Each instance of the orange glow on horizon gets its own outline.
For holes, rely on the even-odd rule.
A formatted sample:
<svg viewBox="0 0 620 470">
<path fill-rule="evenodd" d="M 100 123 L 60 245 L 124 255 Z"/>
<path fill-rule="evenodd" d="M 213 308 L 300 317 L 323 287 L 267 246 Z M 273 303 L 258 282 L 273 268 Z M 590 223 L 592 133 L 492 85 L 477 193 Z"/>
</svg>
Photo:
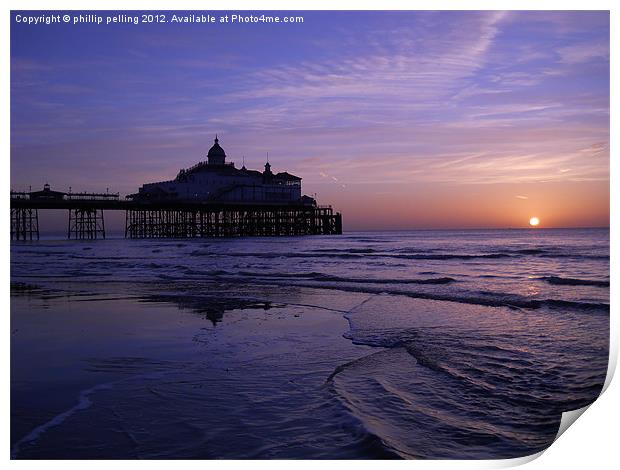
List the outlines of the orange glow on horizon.
<svg viewBox="0 0 620 470">
<path fill-rule="evenodd" d="M 388 188 L 370 184 L 364 185 L 349 184 L 345 191 L 335 185 L 309 186 L 305 193 L 319 192 L 319 203 L 330 201 L 342 214 L 347 230 L 444 229 L 513 228 L 530 228 L 529 220 L 535 216 L 540 220 L 537 228 L 594 227 L 609 227 L 609 208 L 610 198 L 608 182 L 585 181 L 581 182 L 565 182 L 522 184 L 459 185 L 437 184 L 415 184 L 403 185 L 393 184 Z"/>
</svg>

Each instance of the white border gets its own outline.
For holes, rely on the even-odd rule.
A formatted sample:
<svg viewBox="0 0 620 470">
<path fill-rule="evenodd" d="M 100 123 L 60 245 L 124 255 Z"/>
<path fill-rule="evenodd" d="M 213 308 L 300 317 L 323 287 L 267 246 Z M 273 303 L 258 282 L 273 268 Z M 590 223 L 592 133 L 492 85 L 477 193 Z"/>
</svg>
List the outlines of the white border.
<svg viewBox="0 0 620 470">
<path fill-rule="evenodd" d="M 444 0 L 407 1 L 385 0 L 374 2 L 364 0 L 348 3 L 323 0 L 306 0 L 294 2 L 279 0 L 251 1 L 233 0 L 229 1 L 165 0 L 90 1 L 79 4 L 68 0 L 49 1 L 5 0 L 2 4 L 3 14 L 0 18 L 0 35 L 2 42 L 0 57 L 3 69 L 0 74 L 2 112 L 1 141 L 5 150 L 0 175 L 6 192 L 10 186 L 10 107 L 10 48 L 10 10 L 25 10 L 29 9 L 54 10 L 96 9 L 105 10 L 164 10 L 168 9 L 215 10 L 396 10 L 424 9 L 439 10 L 611 10 L 611 136 L 620 136 L 616 113 L 618 109 L 618 94 L 613 85 L 619 83 L 618 64 L 618 2 L 611 0 L 567 1 L 555 0 L 476 0 L 472 1 Z M 611 462 L 617 461 L 616 421 L 619 415 L 620 389 L 616 381 L 608 384 L 613 374 L 609 373 L 606 385 L 610 388 L 580 417 L 578 426 L 573 426 L 539 458 L 529 464 L 529 468 L 607 468 Z M 4 236 L 2 274 L 5 296 L 3 303 L 4 337 L 8 340 L 3 344 L 4 384 L 0 391 L 3 405 L 2 438 L 8 460 L 10 451 L 9 424 L 10 359 L 9 282 L 9 208 L 5 206 L 6 217 L 0 219 L 1 229 Z M 392 466 L 413 465 L 417 467 L 450 468 L 498 468 L 522 464 L 533 459 L 526 458 L 509 461 L 445 461 L 389 462 L 363 461 L 352 464 L 364 468 L 388 465 Z M 184 461 L 173 463 L 199 469 L 207 465 L 211 468 L 250 466 L 254 468 L 315 467 L 316 461 L 256 461 L 250 462 L 228 461 Z M 611 260 L 612 272 L 611 305 L 617 305 L 618 293 L 615 282 L 618 278 L 618 203 L 620 196 L 619 184 L 611 185 Z M 26 468 L 44 465 L 48 468 L 82 468 L 84 461 L 10 461 L 15 467 Z M 616 368 L 618 351 L 618 330 L 612 308 L 610 359 L 610 372 Z M 170 464 L 165 461 L 117 461 L 114 466 L 161 468 Z M 611 181 L 617 184 L 618 164 L 611 158 Z M 109 461 L 88 461 L 87 466 L 103 469 Z M 617 147 L 616 139 L 611 138 L 609 155 L 614 155 Z M 343 464 L 334 460 L 320 464 L 332 468 Z"/>
</svg>

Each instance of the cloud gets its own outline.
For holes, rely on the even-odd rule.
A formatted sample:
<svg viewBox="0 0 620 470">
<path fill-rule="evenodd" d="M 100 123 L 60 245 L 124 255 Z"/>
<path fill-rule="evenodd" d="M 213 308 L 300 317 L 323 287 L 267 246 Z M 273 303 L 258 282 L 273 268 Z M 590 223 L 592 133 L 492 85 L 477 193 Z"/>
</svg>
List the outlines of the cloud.
<svg viewBox="0 0 620 470">
<path fill-rule="evenodd" d="M 12 166 L 18 175 L 29 164 L 19 160 L 37 154 L 43 143 L 64 148 L 55 157 L 79 159 L 87 147 L 94 157 L 115 161 L 121 158 L 150 166 L 134 180 L 168 178 L 180 168 L 202 159 L 215 131 L 225 135 L 222 141 L 231 159 L 246 154 L 249 168 L 269 151 L 273 164 L 304 177 L 304 182 L 336 186 L 346 180 L 347 185 L 403 183 L 487 184 L 542 181 L 598 181 L 608 178 L 609 100 L 604 84 L 608 65 L 604 30 L 591 29 L 595 17 L 586 14 L 588 27 L 579 24 L 579 13 L 416 12 L 380 21 L 364 20 L 364 27 L 325 29 L 322 34 L 283 38 L 272 31 L 223 37 L 214 59 L 214 37 L 204 32 L 194 37 L 186 33 L 170 42 L 166 33 L 128 36 L 126 56 L 101 53 L 84 61 L 61 57 L 52 65 L 44 58 L 14 57 L 11 136 L 13 145 Z M 603 67 L 581 67 L 600 59 Z M 582 29 L 592 32 L 591 36 L 574 35 Z M 120 151 L 130 141 L 131 153 Z M 63 171 L 79 169 L 68 164 Z"/>
<path fill-rule="evenodd" d="M 562 63 L 573 65 L 587 63 L 596 60 L 609 61 L 609 44 L 599 43 L 582 43 L 559 48 L 558 51 Z"/>
<path fill-rule="evenodd" d="M 328 61 L 304 60 L 253 72 L 236 84 L 237 89 L 220 98 L 228 101 L 251 100 L 270 100 L 261 109 L 261 118 L 270 113 L 276 122 L 282 120 L 280 116 L 293 114 L 302 118 L 310 118 L 309 114 L 324 116 L 329 109 L 335 114 L 353 110 L 352 115 L 362 116 L 371 121 L 398 113 L 429 110 L 441 106 L 441 101 L 463 85 L 463 81 L 482 67 L 499 29 L 502 19 L 508 15 L 504 11 L 441 18 L 441 27 L 437 29 L 436 24 L 423 25 L 420 29 L 411 28 L 394 31 L 382 35 L 383 44 L 374 46 L 371 38 L 377 38 L 380 31 L 370 30 L 357 42 L 369 45 L 363 53 Z"/>
</svg>

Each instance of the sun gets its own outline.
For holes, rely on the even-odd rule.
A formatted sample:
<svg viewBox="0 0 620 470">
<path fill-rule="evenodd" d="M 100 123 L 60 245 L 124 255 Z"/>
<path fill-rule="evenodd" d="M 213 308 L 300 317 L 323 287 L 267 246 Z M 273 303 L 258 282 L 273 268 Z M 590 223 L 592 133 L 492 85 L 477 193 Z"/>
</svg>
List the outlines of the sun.
<svg viewBox="0 0 620 470">
<path fill-rule="evenodd" d="M 540 221 L 538 217 L 531 217 L 529 221 L 530 226 L 535 227 L 539 225 Z"/>
</svg>

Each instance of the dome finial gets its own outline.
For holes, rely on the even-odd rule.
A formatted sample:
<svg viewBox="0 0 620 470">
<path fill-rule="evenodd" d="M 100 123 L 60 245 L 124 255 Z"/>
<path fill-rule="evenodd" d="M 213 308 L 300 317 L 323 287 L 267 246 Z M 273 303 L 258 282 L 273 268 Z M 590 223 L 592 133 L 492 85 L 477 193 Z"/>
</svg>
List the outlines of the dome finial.
<svg viewBox="0 0 620 470">
<path fill-rule="evenodd" d="M 224 149 L 219 145 L 219 139 L 216 133 L 213 146 L 209 150 L 207 155 L 208 165 L 224 165 L 226 156 Z"/>
</svg>

